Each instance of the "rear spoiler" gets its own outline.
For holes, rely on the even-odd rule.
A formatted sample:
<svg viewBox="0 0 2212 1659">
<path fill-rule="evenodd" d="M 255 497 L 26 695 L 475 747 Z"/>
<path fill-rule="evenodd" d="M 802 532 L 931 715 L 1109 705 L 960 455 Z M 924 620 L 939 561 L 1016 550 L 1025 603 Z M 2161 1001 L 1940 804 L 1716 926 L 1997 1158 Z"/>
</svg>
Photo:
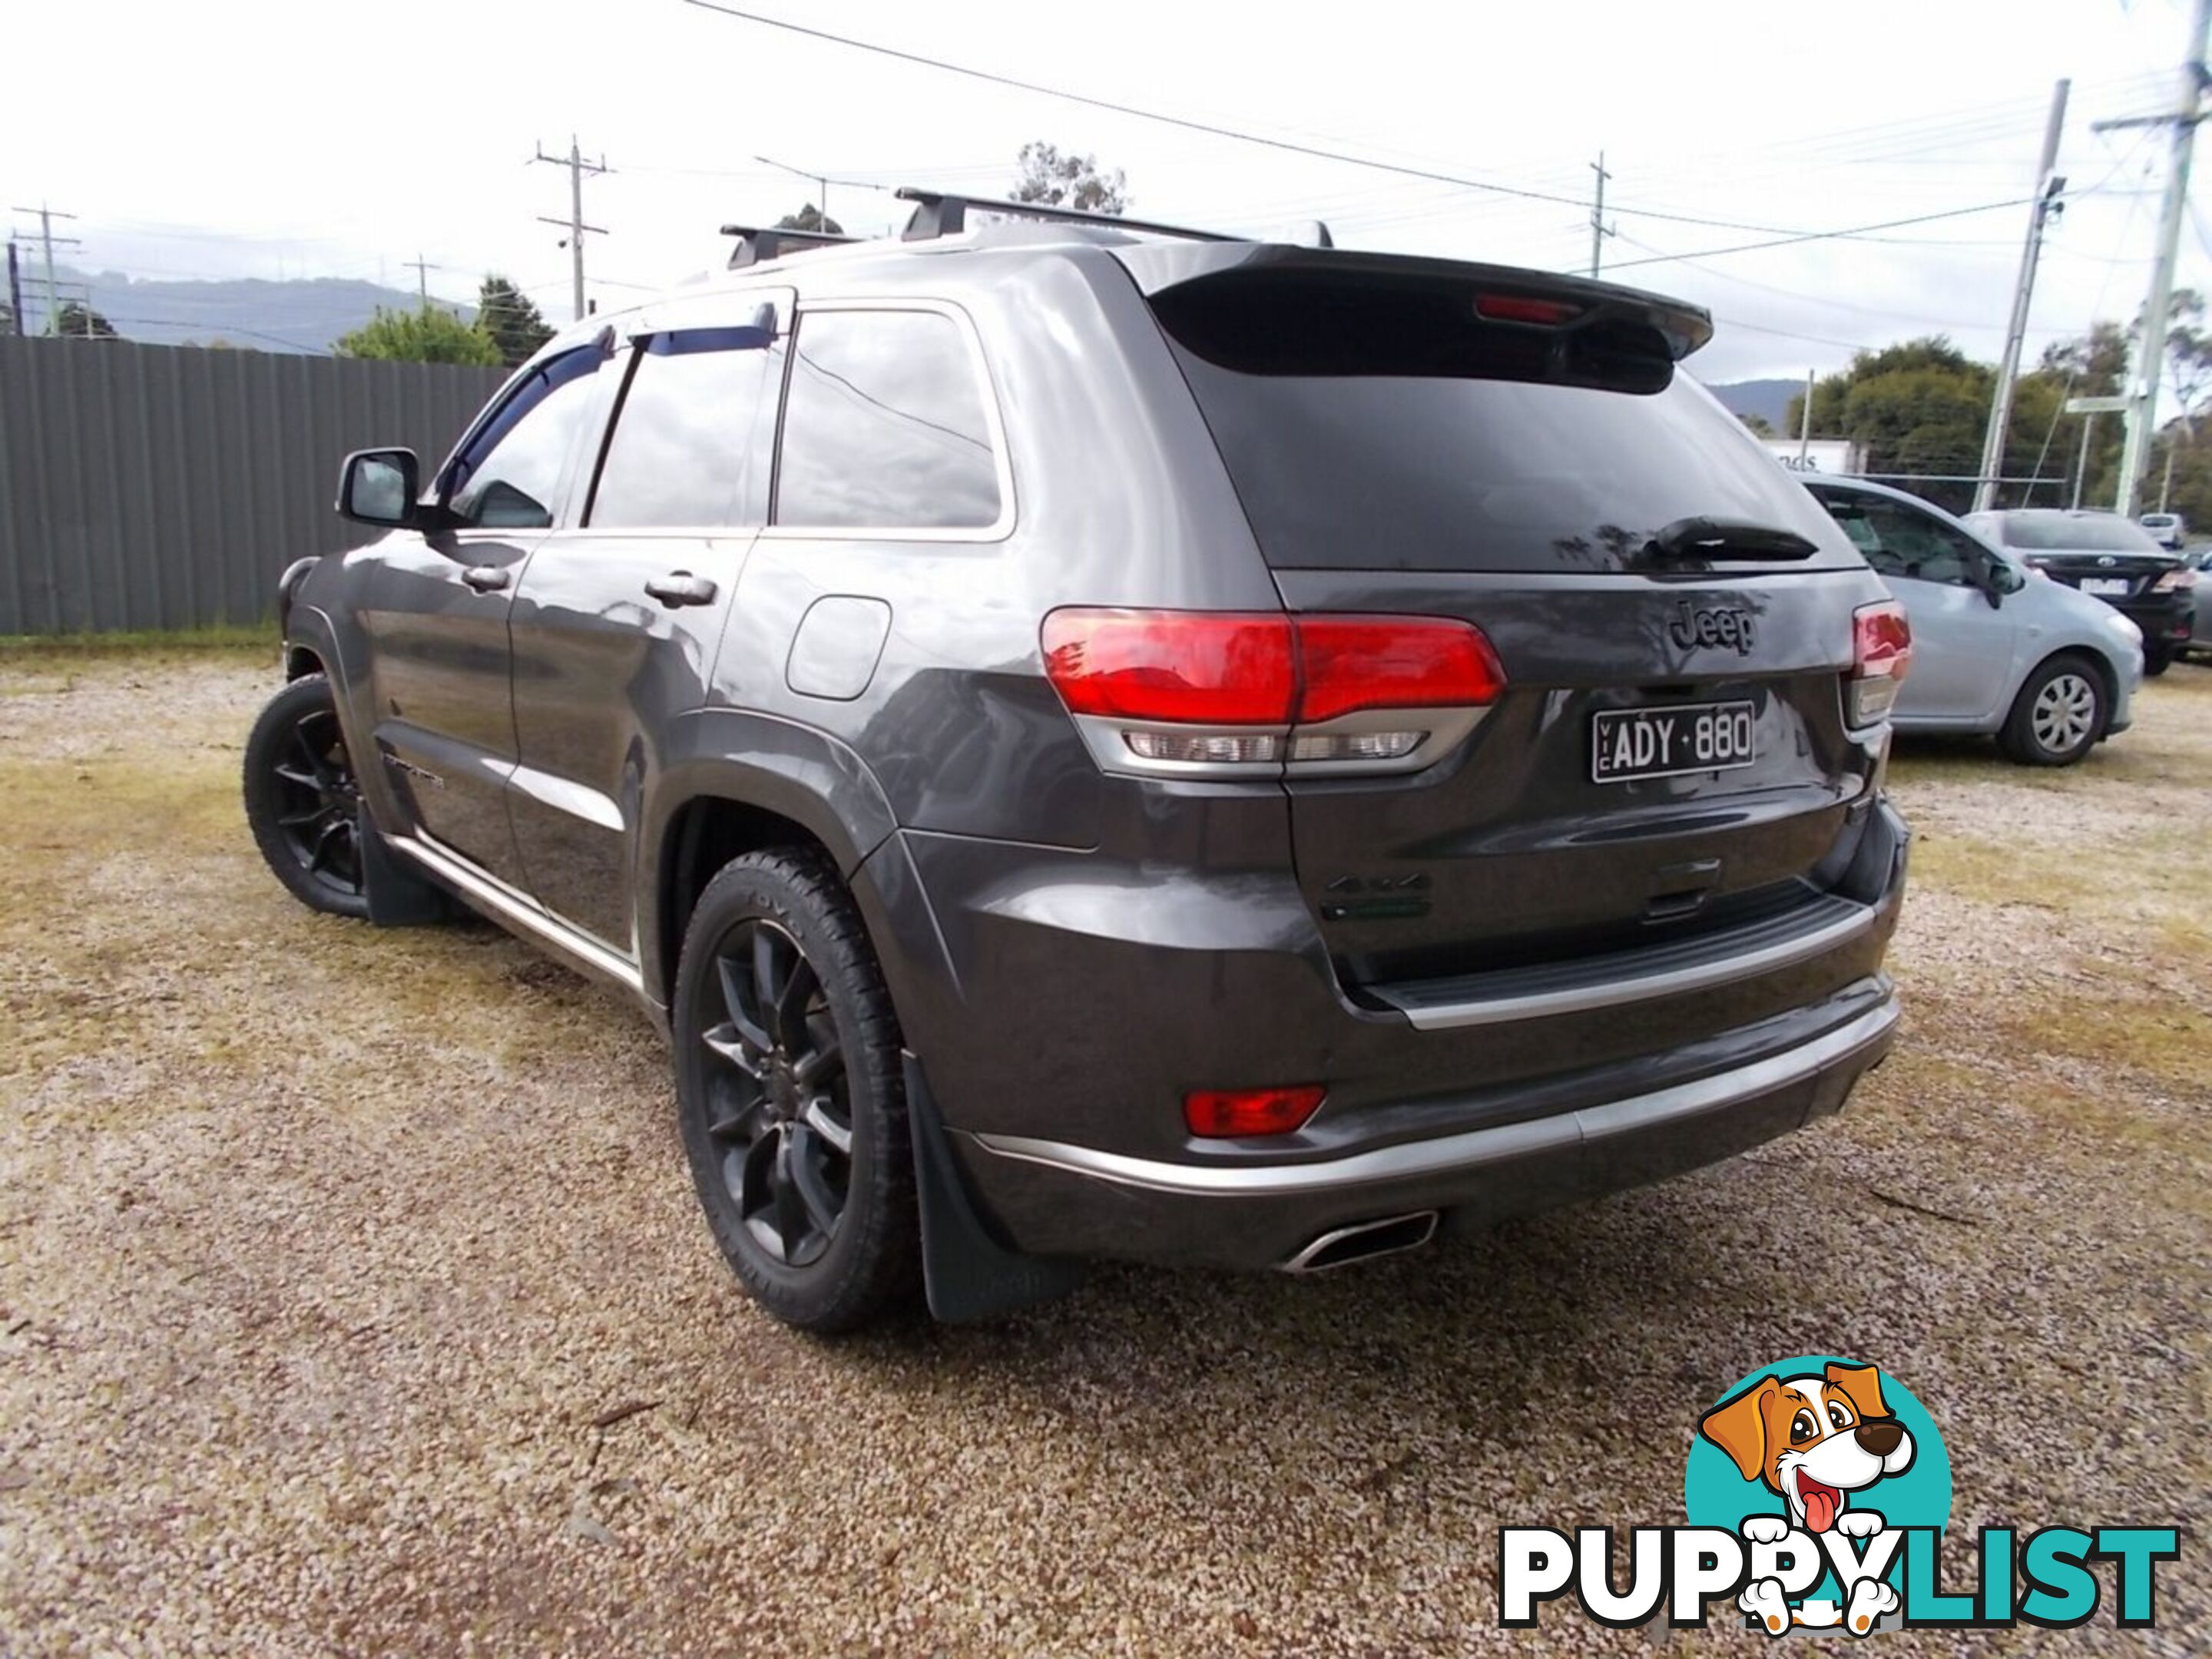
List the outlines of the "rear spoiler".
<svg viewBox="0 0 2212 1659">
<path fill-rule="evenodd" d="M 1655 330 L 1676 362 L 1708 343 L 1714 331 L 1711 313 L 1686 301 L 1620 285 L 1521 268 L 1412 256 L 1249 242 L 1139 241 L 1110 249 L 1148 299 L 1156 300 L 1179 288 L 1226 281 L 1237 286 L 1264 283 L 1273 276 L 1359 286 L 1365 278 L 1378 286 L 1432 293 L 1440 289 L 1459 289 L 1484 319 L 1575 331 L 1629 322 Z"/>
</svg>

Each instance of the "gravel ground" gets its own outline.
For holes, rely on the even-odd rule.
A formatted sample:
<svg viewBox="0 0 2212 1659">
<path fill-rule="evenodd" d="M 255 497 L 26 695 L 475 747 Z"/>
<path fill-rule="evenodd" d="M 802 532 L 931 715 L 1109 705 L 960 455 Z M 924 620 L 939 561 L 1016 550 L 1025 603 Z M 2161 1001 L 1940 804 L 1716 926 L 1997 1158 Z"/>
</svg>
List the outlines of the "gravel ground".
<svg viewBox="0 0 2212 1659">
<path fill-rule="evenodd" d="M 694 1211 L 657 1040 L 628 1007 L 488 927 L 380 932 L 305 913 L 258 867 L 235 801 L 239 743 L 272 674 L 240 655 L 0 659 L 0 1650 L 27 1653 L 1504 1652 L 1493 1589 L 1496 1528 L 1534 1520 L 1676 1522 L 1688 1439 L 1701 1405 L 1755 1364 L 1823 1349 L 1877 1358 L 1935 1413 L 1955 1466 L 1955 1527 L 2193 1520 L 2210 1496 L 2206 1079 L 2212 1076 L 2212 872 L 2196 848 L 2212 796 L 2212 675 L 2182 667 L 2142 698 L 2139 726 L 2073 774 L 2026 774 L 1968 744 L 1905 751 L 1895 789 L 1925 834 L 1894 962 L 1909 998 L 1905 1042 L 1840 1119 L 1697 1176 L 1322 1281 L 1102 1270 L 1077 1297 L 988 1330 L 908 1327 L 833 1346 L 783 1332 L 744 1299 Z M 2106 1608 L 2071 1641 L 2129 1650 L 2203 1651 L 2212 1622 L 2201 1534 L 2160 1577 L 2161 1629 L 2121 1635 Z M 1610 1632 L 1559 1613 L 1537 1632 L 1550 1646 L 1632 1652 L 1760 1638 Z M 2025 1646 L 2027 1634 L 1884 1637 L 1884 1650 Z"/>
</svg>

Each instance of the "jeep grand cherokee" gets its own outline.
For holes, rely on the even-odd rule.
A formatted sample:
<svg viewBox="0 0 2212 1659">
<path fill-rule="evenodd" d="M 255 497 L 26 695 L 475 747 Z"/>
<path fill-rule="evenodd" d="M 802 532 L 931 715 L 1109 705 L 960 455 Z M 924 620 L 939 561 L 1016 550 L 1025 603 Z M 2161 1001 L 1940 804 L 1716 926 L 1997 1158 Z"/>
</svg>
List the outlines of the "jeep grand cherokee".
<svg viewBox="0 0 2212 1659">
<path fill-rule="evenodd" d="M 1087 1256 L 1306 1270 L 1424 1243 L 1435 1231 L 1686 1171 L 1832 1112 L 1889 1044 L 1897 1012 L 1881 962 L 1900 902 L 1907 836 L 1883 796 L 1889 703 L 1911 650 L 1902 614 L 1834 523 L 1678 365 L 1711 331 L 1697 308 L 1627 289 L 1504 267 L 1242 240 L 1032 208 L 983 228 L 961 198 L 921 196 L 905 237 L 869 243 L 745 233 L 726 276 L 565 331 L 515 375 L 425 483 L 406 451 L 349 456 L 339 507 L 389 532 L 370 547 L 295 565 L 279 589 L 289 681 L 253 730 L 244 779 L 252 829 L 279 878 L 319 909 L 400 923 L 459 902 L 633 994 L 671 1034 L 682 1136 L 714 1234 L 754 1295 L 796 1325 L 849 1328 L 922 1287 L 941 1317 L 981 1315 L 1058 1287 Z"/>
</svg>

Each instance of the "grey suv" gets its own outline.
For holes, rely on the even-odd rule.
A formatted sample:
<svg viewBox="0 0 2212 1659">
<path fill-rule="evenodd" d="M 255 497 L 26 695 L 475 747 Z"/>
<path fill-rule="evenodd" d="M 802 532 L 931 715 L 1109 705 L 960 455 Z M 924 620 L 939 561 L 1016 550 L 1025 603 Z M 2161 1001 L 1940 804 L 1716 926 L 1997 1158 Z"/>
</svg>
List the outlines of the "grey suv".
<svg viewBox="0 0 2212 1659">
<path fill-rule="evenodd" d="M 279 878 L 317 908 L 396 924 L 461 902 L 629 991 L 671 1034 L 682 1137 L 715 1237 L 752 1292 L 793 1324 L 848 1328 L 922 1288 L 940 1318 L 976 1317 L 1064 1287 L 1086 1257 L 1311 1270 L 1423 1243 L 1437 1230 L 1665 1177 L 1832 1112 L 1890 1045 L 1897 1010 L 1881 963 L 1900 902 L 1907 835 L 1883 797 L 1888 708 L 1911 650 L 1904 616 L 1838 527 L 1676 363 L 1711 333 L 1703 313 L 1644 293 L 1524 270 L 1235 240 L 1057 212 L 971 226 L 972 202 L 916 193 L 904 237 L 846 247 L 744 232 L 726 276 L 566 331 L 515 375 L 427 482 L 400 450 L 348 458 L 340 510 L 391 530 L 370 548 L 294 566 L 279 589 L 289 682 L 253 730 L 244 781 L 252 828 Z"/>
</svg>

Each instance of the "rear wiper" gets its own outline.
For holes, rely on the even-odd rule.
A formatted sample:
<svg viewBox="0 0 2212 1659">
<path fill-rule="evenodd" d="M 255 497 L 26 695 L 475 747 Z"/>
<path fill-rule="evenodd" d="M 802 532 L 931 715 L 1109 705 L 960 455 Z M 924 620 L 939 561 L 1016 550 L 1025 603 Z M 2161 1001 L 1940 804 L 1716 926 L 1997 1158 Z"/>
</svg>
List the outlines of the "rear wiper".
<svg viewBox="0 0 2212 1659">
<path fill-rule="evenodd" d="M 1816 544 L 1793 532 L 1750 520 L 1718 517 L 1694 516 L 1674 520 L 1656 532 L 1646 549 L 1647 557 L 1717 560 L 1802 559 L 1817 552 Z"/>
</svg>

